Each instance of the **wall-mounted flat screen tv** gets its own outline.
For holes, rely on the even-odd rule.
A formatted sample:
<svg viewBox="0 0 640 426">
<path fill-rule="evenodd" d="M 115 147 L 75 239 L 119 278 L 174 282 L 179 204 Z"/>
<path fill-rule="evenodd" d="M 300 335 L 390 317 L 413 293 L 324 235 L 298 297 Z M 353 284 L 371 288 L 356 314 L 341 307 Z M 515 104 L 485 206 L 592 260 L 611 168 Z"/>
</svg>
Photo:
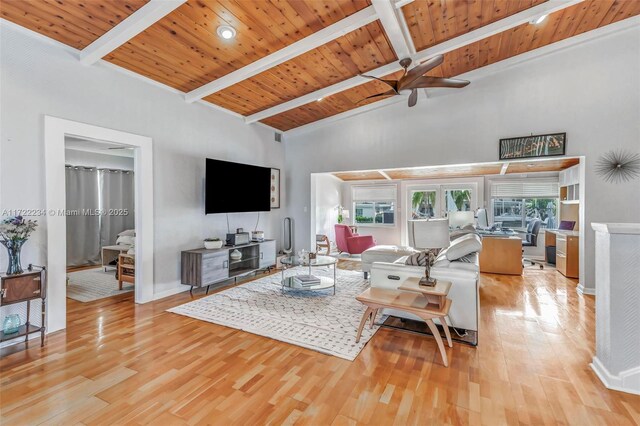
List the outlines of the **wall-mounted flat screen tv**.
<svg viewBox="0 0 640 426">
<path fill-rule="evenodd" d="M 270 211 L 270 178 L 271 168 L 211 159 L 206 159 L 205 206 L 205 214 L 224 213 Z"/>
</svg>

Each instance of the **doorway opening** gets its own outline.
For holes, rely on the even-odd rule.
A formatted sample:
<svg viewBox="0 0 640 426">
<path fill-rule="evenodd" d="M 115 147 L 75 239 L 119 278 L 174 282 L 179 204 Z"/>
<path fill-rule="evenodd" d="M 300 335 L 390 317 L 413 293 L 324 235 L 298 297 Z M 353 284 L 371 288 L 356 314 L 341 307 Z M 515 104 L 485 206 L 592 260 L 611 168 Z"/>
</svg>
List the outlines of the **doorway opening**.
<svg viewBox="0 0 640 426">
<path fill-rule="evenodd" d="M 134 299 L 136 303 L 144 303 L 153 300 L 153 209 L 152 138 L 53 117 L 45 116 L 45 181 L 47 217 L 47 268 L 48 290 L 47 315 L 47 332 L 53 332 L 66 328 L 67 268 L 67 158 L 65 150 L 67 141 L 104 148 L 117 147 L 131 151 L 133 156 L 133 226 L 135 237 L 132 241 L 132 255 L 135 259 L 135 268 L 132 274 L 135 278 Z M 121 231 L 114 234 L 109 224 L 105 224 L 105 241 L 118 238 Z M 103 189 L 112 181 L 105 172 Z M 99 215 L 107 202 L 104 198 L 102 204 L 98 203 Z M 101 185 L 97 185 L 98 199 Z"/>
<path fill-rule="evenodd" d="M 92 140 L 66 135 L 65 140 L 65 172 L 66 206 L 67 298 L 84 303 L 133 292 L 135 283 L 135 170 L 134 147 Z"/>
</svg>

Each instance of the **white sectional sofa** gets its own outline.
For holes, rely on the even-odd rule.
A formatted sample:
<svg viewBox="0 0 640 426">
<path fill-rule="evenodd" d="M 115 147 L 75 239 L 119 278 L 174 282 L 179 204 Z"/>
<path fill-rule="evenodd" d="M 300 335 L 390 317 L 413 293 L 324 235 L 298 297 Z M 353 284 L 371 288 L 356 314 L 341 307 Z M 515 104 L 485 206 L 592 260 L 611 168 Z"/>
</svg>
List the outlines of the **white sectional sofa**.
<svg viewBox="0 0 640 426">
<path fill-rule="evenodd" d="M 449 261 L 446 256 L 448 248 L 440 252 L 431 269 L 431 276 L 452 282 L 449 294 L 452 304 L 448 320 L 450 326 L 460 329 L 478 332 L 479 290 L 478 284 L 479 274 L 479 257 L 477 253 L 467 256 L 464 261 Z M 362 270 L 370 273 L 370 282 L 372 287 L 397 289 L 404 280 L 409 277 L 423 277 L 426 269 L 420 266 L 413 266 L 405 265 L 406 257 L 417 250 L 409 248 L 392 246 L 386 251 L 383 246 L 376 246 L 368 256 L 366 250 L 362 255 Z M 411 319 L 418 320 L 416 316 L 402 312 L 390 310 L 385 310 L 385 314 Z"/>
</svg>

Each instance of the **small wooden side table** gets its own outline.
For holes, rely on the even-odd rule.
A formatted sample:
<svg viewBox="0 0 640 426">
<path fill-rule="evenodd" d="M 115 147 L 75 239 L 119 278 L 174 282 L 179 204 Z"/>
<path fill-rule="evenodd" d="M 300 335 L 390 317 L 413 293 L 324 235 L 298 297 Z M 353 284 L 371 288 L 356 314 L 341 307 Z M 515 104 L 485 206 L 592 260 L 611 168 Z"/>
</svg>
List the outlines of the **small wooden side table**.
<svg viewBox="0 0 640 426">
<path fill-rule="evenodd" d="M 419 286 L 420 278 L 414 277 L 408 277 L 397 289 L 420 293 L 424 295 L 430 303 L 437 305 L 440 309 L 444 306 L 447 296 L 452 284 L 450 281 L 441 280 L 437 280 L 435 286 Z"/>
<path fill-rule="evenodd" d="M 27 303 L 26 319 L 25 324 L 19 327 L 18 332 L 4 335 L 4 331 L 0 330 L 0 342 L 11 340 L 24 336 L 26 345 L 28 346 L 29 335 L 35 333 L 41 333 L 41 346 L 44 346 L 45 338 L 46 289 L 46 274 L 44 266 L 37 271 L 35 265 L 29 265 L 29 269 L 20 274 L 14 275 L 10 275 L 0 274 L 0 306 L 4 306 L 19 303 Z M 30 323 L 30 317 L 31 309 L 30 302 L 37 299 L 41 299 L 41 327 L 35 326 Z"/>
<path fill-rule="evenodd" d="M 135 284 L 135 256 L 127 254 L 120 254 L 118 257 L 118 280 L 119 290 L 122 290 L 123 286 L 123 281 Z"/>
<path fill-rule="evenodd" d="M 452 301 L 446 297 L 452 283 L 445 281 L 440 281 L 433 287 L 423 287 L 418 285 L 419 278 L 409 278 L 397 289 L 369 288 L 355 298 L 367 307 L 360 323 L 356 337 L 356 342 L 358 342 L 367 319 L 369 319 L 372 328 L 379 309 L 389 308 L 413 314 L 425 321 L 437 343 L 444 365 L 448 367 L 448 360 L 443 341 L 433 319 L 439 319 L 444 328 L 448 346 L 452 347 L 451 335 L 445 319 L 449 312 Z"/>
</svg>

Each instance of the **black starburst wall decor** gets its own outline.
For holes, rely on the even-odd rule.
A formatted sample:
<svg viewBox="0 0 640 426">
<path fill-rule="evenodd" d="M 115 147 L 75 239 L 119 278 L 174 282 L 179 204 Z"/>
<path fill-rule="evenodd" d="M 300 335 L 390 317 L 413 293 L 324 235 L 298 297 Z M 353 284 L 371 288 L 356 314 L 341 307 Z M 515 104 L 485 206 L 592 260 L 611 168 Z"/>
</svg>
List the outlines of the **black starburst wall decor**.
<svg viewBox="0 0 640 426">
<path fill-rule="evenodd" d="M 640 154 L 636 153 L 620 150 L 618 151 L 610 151 L 606 153 L 596 162 L 595 171 L 599 175 L 606 181 L 612 183 L 620 183 L 629 181 L 640 177 Z"/>
</svg>

